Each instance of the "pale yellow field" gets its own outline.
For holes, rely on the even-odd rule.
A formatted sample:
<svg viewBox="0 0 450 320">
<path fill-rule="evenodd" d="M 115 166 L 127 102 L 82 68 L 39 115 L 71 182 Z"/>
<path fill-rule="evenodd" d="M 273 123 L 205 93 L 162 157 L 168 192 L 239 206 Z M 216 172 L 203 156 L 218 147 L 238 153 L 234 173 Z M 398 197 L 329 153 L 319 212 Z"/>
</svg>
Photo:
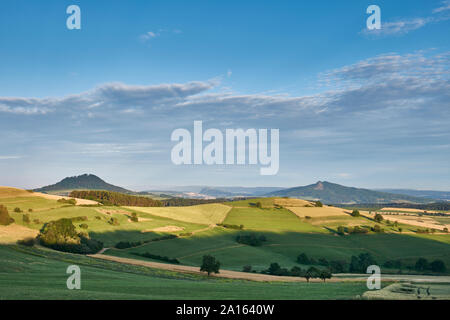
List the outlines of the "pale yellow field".
<svg viewBox="0 0 450 320">
<path fill-rule="evenodd" d="M 25 190 L 16 188 L 6 187 L 0 186 L 0 199 L 2 198 L 25 197 L 39 197 L 51 200 L 58 200 L 63 198 L 68 199 L 72 199 L 69 197 L 64 197 L 55 195 L 51 195 L 37 192 L 29 192 Z M 99 204 L 96 201 L 81 199 L 76 198 L 77 204 L 78 205 L 95 205 Z"/>
<path fill-rule="evenodd" d="M 306 216 L 313 217 L 311 218 L 318 217 L 342 216 L 349 216 L 344 209 L 334 207 L 324 206 L 322 207 L 287 207 L 285 208 L 289 210 L 298 216 L 298 217 L 303 218 Z"/>
<path fill-rule="evenodd" d="M 19 225 L 15 224 L 12 224 L 8 226 L 0 226 L 0 244 L 13 244 L 17 242 L 18 240 L 22 240 L 29 237 L 35 238 L 37 236 L 38 232 L 39 231 L 35 230 Z"/>
<path fill-rule="evenodd" d="M 300 199 L 293 199 L 289 198 L 289 199 L 281 198 L 274 199 L 274 205 L 279 205 L 283 207 L 297 207 L 314 206 L 314 202 L 313 204 L 312 202 Z"/>
<path fill-rule="evenodd" d="M 152 215 L 168 218 L 180 221 L 208 225 L 222 223 L 228 213 L 231 209 L 231 207 L 221 204 L 206 204 L 202 205 L 183 207 L 125 207 L 133 210 L 151 214 Z"/>
<path fill-rule="evenodd" d="M 427 211 L 429 213 L 437 213 L 436 211 L 432 211 L 416 209 L 408 208 L 398 208 L 384 207 L 386 208 L 382 208 L 381 211 L 389 211 L 396 212 L 396 211 L 417 213 L 422 213 L 425 211 Z"/>
</svg>

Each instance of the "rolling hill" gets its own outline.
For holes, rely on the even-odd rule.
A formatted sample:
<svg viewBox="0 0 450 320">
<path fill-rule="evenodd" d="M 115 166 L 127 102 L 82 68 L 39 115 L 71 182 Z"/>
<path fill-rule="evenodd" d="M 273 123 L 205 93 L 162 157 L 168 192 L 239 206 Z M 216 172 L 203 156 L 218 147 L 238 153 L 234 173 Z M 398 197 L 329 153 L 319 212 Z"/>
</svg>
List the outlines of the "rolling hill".
<svg viewBox="0 0 450 320">
<path fill-rule="evenodd" d="M 406 195 L 417 197 L 422 197 L 431 199 L 440 200 L 450 201 L 450 191 L 443 191 L 425 190 L 403 189 L 380 189 L 379 191 L 397 194 L 401 194 Z"/>
<path fill-rule="evenodd" d="M 37 192 L 52 193 L 56 193 L 61 192 L 68 193 L 73 190 L 101 190 L 118 192 L 123 193 L 133 193 L 135 192 L 108 183 L 103 180 L 97 176 L 92 174 L 83 174 L 83 175 L 65 178 L 59 182 L 55 184 L 33 190 Z"/>
<path fill-rule="evenodd" d="M 318 200 L 330 204 L 343 204 L 366 203 L 387 203 L 402 202 L 425 203 L 431 202 L 431 200 L 424 198 L 398 194 L 376 191 L 365 189 L 344 186 L 324 181 L 325 182 L 320 181 L 312 185 L 296 187 L 273 192 L 266 195 L 269 196 L 292 197 L 307 199 L 308 200 Z"/>
</svg>

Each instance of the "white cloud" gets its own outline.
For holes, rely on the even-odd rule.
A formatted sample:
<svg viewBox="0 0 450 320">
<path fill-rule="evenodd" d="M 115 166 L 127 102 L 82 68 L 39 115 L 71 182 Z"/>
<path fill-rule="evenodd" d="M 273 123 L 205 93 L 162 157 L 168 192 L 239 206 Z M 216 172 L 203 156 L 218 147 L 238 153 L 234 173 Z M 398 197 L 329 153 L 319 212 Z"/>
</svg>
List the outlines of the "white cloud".
<svg viewBox="0 0 450 320">
<path fill-rule="evenodd" d="M 433 10 L 433 13 L 438 13 L 450 10 L 450 0 L 445 0 L 447 1 L 442 1 L 441 6 Z"/>
<path fill-rule="evenodd" d="M 19 159 L 23 157 L 21 156 L 4 156 L 0 155 L 0 160 L 10 160 Z"/>
</svg>

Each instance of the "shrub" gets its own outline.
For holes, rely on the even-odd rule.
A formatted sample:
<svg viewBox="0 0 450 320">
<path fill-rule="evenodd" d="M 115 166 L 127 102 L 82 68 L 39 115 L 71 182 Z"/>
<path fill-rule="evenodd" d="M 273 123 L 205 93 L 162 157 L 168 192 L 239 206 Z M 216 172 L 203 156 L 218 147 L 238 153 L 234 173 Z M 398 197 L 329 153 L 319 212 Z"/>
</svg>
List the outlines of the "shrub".
<svg viewBox="0 0 450 320">
<path fill-rule="evenodd" d="M 39 224 L 42 222 L 38 219 L 33 219 L 33 223 L 35 224 Z"/>
<path fill-rule="evenodd" d="M 256 207 L 258 208 L 262 208 L 262 204 L 259 200 L 257 203 L 256 201 Z"/>
<path fill-rule="evenodd" d="M 22 213 L 22 210 L 18 207 L 17 206 L 14 210 L 15 213 Z"/>
<path fill-rule="evenodd" d="M 130 221 L 135 222 L 139 222 L 139 219 L 136 213 L 134 212 L 131 214 Z"/>
<path fill-rule="evenodd" d="M 80 224 L 79 227 L 83 229 L 88 229 L 88 225 L 86 224 Z"/>
<path fill-rule="evenodd" d="M 249 234 L 251 235 L 238 235 L 236 238 L 236 242 L 241 243 L 239 244 L 244 244 L 252 246 L 260 246 L 264 243 L 263 242 L 267 241 L 266 237 L 264 235 L 260 235 L 260 236 L 253 234 Z"/>
<path fill-rule="evenodd" d="M 29 237 L 27 238 L 26 238 L 22 240 L 18 240 L 17 243 L 17 244 L 25 246 L 32 247 L 35 245 L 35 238 Z"/>
<path fill-rule="evenodd" d="M 323 207 L 323 205 L 321 201 L 316 201 L 315 203 L 315 207 Z"/>
<path fill-rule="evenodd" d="M 69 199 L 62 198 L 56 201 L 59 203 L 67 204 L 72 205 L 76 205 L 76 199 L 71 198 Z"/>
<path fill-rule="evenodd" d="M 77 222 L 88 221 L 88 217 L 86 216 L 80 216 L 76 217 L 70 218 L 72 222 Z"/>
<path fill-rule="evenodd" d="M 170 258 L 166 256 L 162 256 L 153 254 L 147 252 L 145 253 L 132 253 L 135 255 L 141 256 L 147 258 L 158 260 L 174 264 L 178 264 L 180 263 L 178 259 L 174 258 Z"/>
<path fill-rule="evenodd" d="M 379 225 L 374 225 L 373 229 L 372 227 L 371 229 L 373 232 L 378 233 L 382 233 L 384 232 L 384 228 L 383 230 Z"/>
<path fill-rule="evenodd" d="M 245 266 L 244 266 L 242 271 L 245 272 L 250 273 L 248 272 L 252 272 L 252 266 L 248 265 L 247 265 Z"/>
<path fill-rule="evenodd" d="M 75 227 L 70 219 L 63 219 L 52 221 L 45 224 L 40 231 L 38 238 L 42 245 L 56 250 L 81 254 L 92 254 L 100 251 L 103 247 L 103 243 L 89 238 L 84 233 L 77 233 Z"/>
<path fill-rule="evenodd" d="M 345 233 L 345 227 L 341 226 L 338 226 L 337 231 L 338 234 L 340 235 L 344 235 Z"/>
<path fill-rule="evenodd" d="M 29 224 L 31 222 L 30 215 L 28 214 L 24 214 L 23 217 L 23 223 Z"/>
<path fill-rule="evenodd" d="M 188 237 L 193 235 L 193 233 L 191 232 L 187 232 L 183 233 L 180 233 L 179 236 L 182 237 Z"/>
<path fill-rule="evenodd" d="M 377 213 L 374 218 L 375 221 L 379 223 L 384 219 L 382 215 Z"/>
<path fill-rule="evenodd" d="M 32 213 L 33 211 L 32 207 L 31 209 L 30 207 L 28 210 L 29 213 Z"/>
<path fill-rule="evenodd" d="M 5 206 L 1 205 L 0 206 L 0 225 L 4 225 L 5 226 L 10 224 L 14 222 L 14 219 L 10 217 L 8 210 Z"/>
<path fill-rule="evenodd" d="M 120 224 L 117 218 L 113 217 L 111 217 L 109 221 L 108 219 L 108 223 L 114 226 L 116 226 L 120 225 Z"/>
<path fill-rule="evenodd" d="M 224 224 L 219 224 L 217 225 L 228 229 L 242 230 L 244 229 L 244 225 L 240 225 Z"/>
</svg>

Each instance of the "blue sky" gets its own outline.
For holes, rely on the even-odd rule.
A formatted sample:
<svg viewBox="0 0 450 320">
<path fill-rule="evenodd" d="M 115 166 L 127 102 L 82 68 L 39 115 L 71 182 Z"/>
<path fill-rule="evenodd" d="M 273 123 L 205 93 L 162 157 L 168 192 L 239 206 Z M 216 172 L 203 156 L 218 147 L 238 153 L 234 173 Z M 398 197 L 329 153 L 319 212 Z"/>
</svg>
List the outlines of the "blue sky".
<svg viewBox="0 0 450 320">
<path fill-rule="evenodd" d="M 92 172 L 112 183 L 136 189 L 165 185 L 194 185 L 295 186 L 326 180 L 348 185 L 373 188 L 389 187 L 450 190 L 450 81 L 450 1 L 247 1 L 74 1 L 50 0 L 44 1 L 2 0 L 0 6 L 0 184 L 28 188 L 53 183 L 66 176 Z M 175 166 L 170 160 L 170 133 L 177 128 L 192 129 L 194 120 L 202 120 L 206 128 L 280 128 L 280 170 L 276 176 L 259 176 L 259 166 Z M 382 30 L 368 32 L 366 28 L 366 9 L 371 3 L 381 7 Z M 68 30 L 66 8 L 72 4 L 81 6 L 82 30 Z"/>
</svg>

